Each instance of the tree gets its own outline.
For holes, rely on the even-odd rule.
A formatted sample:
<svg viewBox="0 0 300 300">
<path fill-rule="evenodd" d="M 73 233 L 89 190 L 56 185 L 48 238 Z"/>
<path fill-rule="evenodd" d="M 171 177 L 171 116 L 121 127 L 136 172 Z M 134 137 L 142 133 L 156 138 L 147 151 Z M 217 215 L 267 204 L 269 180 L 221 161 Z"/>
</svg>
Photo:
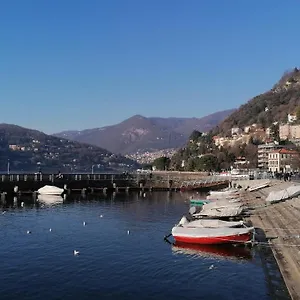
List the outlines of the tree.
<svg viewBox="0 0 300 300">
<path fill-rule="evenodd" d="M 270 128 L 270 136 L 272 136 L 274 140 L 279 142 L 280 141 L 279 130 L 279 124 L 272 124 Z M 300 111 L 299 112 L 300 114 Z"/>
<path fill-rule="evenodd" d="M 196 166 L 197 170 L 206 171 L 215 171 L 219 170 L 219 166 L 218 159 L 215 155 L 209 154 L 205 155 L 204 155 L 197 160 L 197 164 Z"/>
<path fill-rule="evenodd" d="M 190 134 L 189 140 L 195 141 L 199 139 L 202 135 L 202 133 L 196 130 L 194 130 L 191 135 Z"/>
<path fill-rule="evenodd" d="M 170 158 L 166 157 L 162 156 L 164 157 L 160 157 L 154 160 L 152 164 L 154 166 L 159 170 L 167 170 L 169 168 L 170 162 Z"/>
<path fill-rule="evenodd" d="M 186 165 L 186 171 L 195 171 L 196 167 L 195 159 L 191 158 L 189 158 Z"/>
<path fill-rule="evenodd" d="M 299 105 L 296 109 L 296 117 L 299 122 L 300 119 L 300 107 Z"/>
</svg>

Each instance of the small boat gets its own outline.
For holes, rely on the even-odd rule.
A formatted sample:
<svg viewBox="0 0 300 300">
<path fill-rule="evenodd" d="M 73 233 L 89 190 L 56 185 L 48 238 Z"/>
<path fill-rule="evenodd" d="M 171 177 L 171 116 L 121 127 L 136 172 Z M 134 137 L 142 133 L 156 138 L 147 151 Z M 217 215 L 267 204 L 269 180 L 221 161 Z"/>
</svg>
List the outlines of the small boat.
<svg viewBox="0 0 300 300">
<path fill-rule="evenodd" d="M 268 187 L 270 186 L 270 182 L 268 181 L 269 182 L 265 182 L 255 185 L 254 185 L 248 188 L 248 191 L 253 192 L 251 191 L 256 191 L 263 188 Z"/>
<path fill-rule="evenodd" d="M 217 244 L 228 244 L 245 243 L 250 242 L 253 236 L 254 227 L 239 228 L 229 228 L 225 227 L 215 228 L 188 227 L 176 226 L 172 228 L 172 234 L 176 242 L 188 243 L 193 244 L 210 244 L 208 245 Z"/>
<path fill-rule="evenodd" d="M 214 196 L 229 196 L 234 195 L 239 193 L 239 190 L 235 189 L 229 189 L 231 190 L 217 191 L 211 191 L 210 190 L 209 195 Z"/>
<path fill-rule="evenodd" d="M 183 216 L 178 224 L 184 227 L 193 228 L 191 227 L 211 228 L 229 227 L 233 228 L 234 227 L 240 227 L 244 225 L 244 222 L 242 221 L 224 221 L 216 219 L 202 219 L 189 221 L 187 217 L 185 216 Z"/>
<path fill-rule="evenodd" d="M 199 245 L 180 243 L 176 242 L 172 247 L 173 254 L 184 255 L 191 255 L 194 257 L 205 258 L 224 259 L 243 260 L 248 260 L 252 258 L 251 252 L 249 248 L 245 247 L 238 247 L 231 245 Z"/>
<path fill-rule="evenodd" d="M 45 186 L 37 190 L 38 194 L 45 195 L 59 195 L 63 194 L 64 190 L 64 189 L 54 186 L 46 185 Z"/>
<path fill-rule="evenodd" d="M 200 212 L 192 211 L 190 210 L 191 215 L 196 218 L 200 217 L 201 218 L 205 216 L 206 217 L 214 218 L 227 217 L 234 217 L 238 216 L 244 212 L 246 208 L 243 204 L 244 203 L 236 202 L 231 202 L 227 200 L 221 200 L 217 201 L 206 204 L 203 205 Z"/>
</svg>

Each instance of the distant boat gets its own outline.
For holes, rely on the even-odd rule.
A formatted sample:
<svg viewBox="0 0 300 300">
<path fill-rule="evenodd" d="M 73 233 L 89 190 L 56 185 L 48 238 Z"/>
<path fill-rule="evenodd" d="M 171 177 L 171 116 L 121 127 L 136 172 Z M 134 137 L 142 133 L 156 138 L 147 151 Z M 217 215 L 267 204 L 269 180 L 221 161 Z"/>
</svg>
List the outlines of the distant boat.
<svg viewBox="0 0 300 300">
<path fill-rule="evenodd" d="M 62 195 L 64 191 L 64 189 L 54 186 L 46 185 L 45 186 L 37 190 L 38 194 L 43 195 Z"/>
<path fill-rule="evenodd" d="M 172 228 L 172 234 L 176 242 L 186 243 L 191 244 L 204 244 L 208 245 L 217 244 L 228 244 L 245 243 L 250 242 L 253 236 L 254 227 L 239 228 L 227 228 L 229 227 L 213 228 L 189 227 L 176 226 Z"/>
</svg>

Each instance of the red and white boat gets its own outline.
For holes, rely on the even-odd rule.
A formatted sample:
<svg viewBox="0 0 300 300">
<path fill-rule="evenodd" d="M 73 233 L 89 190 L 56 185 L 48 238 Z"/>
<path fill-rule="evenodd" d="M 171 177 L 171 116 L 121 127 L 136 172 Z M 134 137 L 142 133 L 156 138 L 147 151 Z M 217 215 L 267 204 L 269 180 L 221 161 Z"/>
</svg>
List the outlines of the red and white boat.
<svg viewBox="0 0 300 300">
<path fill-rule="evenodd" d="M 188 227 L 176 226 L 172 228 L 172 234 L 176 242 L 188 243 L 195 244 L 226 244 L 245 243 L 250 242 L 253 236 L 254 231 L 254 227 L 234 228 L 226 227 L 210 228 L 192 227 Z"/>
</svg>

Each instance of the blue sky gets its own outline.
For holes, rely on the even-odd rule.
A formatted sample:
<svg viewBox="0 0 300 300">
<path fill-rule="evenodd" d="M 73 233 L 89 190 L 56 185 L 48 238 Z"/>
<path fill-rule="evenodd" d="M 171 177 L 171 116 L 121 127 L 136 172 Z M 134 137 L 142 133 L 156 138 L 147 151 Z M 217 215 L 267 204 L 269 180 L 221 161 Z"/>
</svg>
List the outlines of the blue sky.
<svg viewBox="0 0 300 300">
<path fill-rule="evenodd" d="M 16 124 L 50 133 L 68 129 L 81 129 L 99 127 L 117 123 L 135 114 L 166 117 L 200 117 L 221 110 L 237 107 L 256 95 L 269 89 L 286 70 L 300 65 L 299 56 L 300 42 L 298 38 L 300 1 L 262 0 L 251 1 L 229 0 L 190 0 L 186 1 L 168 0 L 80 0 L 12 0 L 0 2 L 0 76 L 1 122 Z"/>
</svg>

